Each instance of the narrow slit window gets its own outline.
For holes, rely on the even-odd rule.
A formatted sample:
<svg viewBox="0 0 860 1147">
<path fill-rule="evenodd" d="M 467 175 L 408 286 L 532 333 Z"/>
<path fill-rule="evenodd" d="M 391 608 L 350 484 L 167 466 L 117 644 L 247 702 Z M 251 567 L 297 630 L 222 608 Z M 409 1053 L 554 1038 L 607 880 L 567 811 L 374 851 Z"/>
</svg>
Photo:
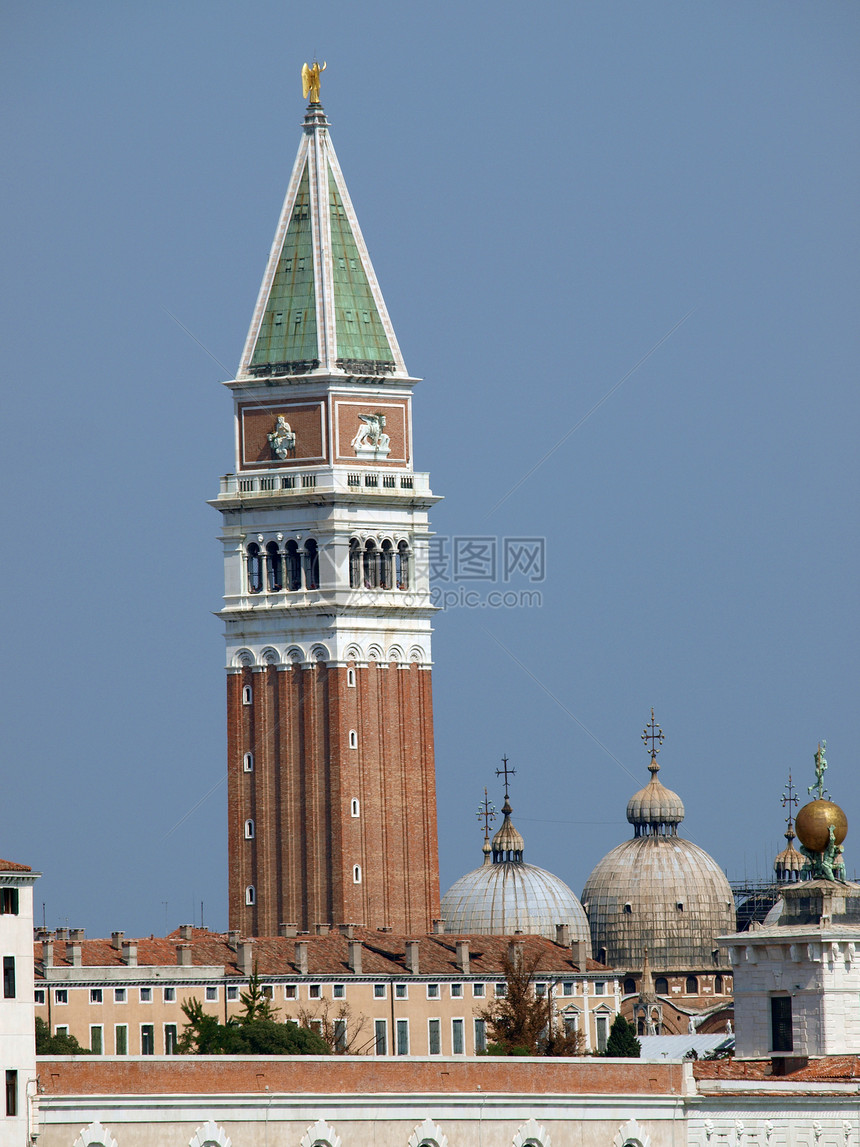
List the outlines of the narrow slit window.
<svg viewBox="0 0 860 1147">
<path fill-rule="evenodd" d="M 357 749 L 358 743 L 358 736 L 356 730 L 349 730 L 349 745 L 350 749 Z"/>
<path fill-rule="evenodd" d="M 256 898 L 255 889 L 252 885 L 245 888 L 245 902 L 246 906 L 254 906 L 256 903 Z"/>
<path fill-rule="evenodd" d="M 243 757 L 243 771 L 249 773 L 254 771 L 254 757 L 252 752 L 246 752 Z"/>
<path fill-rule="evenodd" d="M 253 702 L 253 692 L 250 685 L 245 685 L 242 690 L 242 702 L 243 706 L 250 706 Z"/>
<path fill-rule="evenodd" d="M 360 815 L 360 808 L 358 799 L 353 798 L 351 801 L 351 816 L 354 818 L 358 818 Z"/>
<path fill-rule="evenodd" d="M 347 686 L 351 688 L 356 688 L 356 676 L 355 669 L 351 668 L 347 670 Z"/>
<path fill-rule="evenodd" d="M 245 821 L 244 830 L 244 835 L 246 840 L 253 840 L 255 837 L 255 827 L 253 818 Z"/>
<path fill-rule="evenodd" d="M 358 865 L 354 865 L 353 870 L 353 880 L 355 884 L 360 884 L 362 880 L 362 876 L 361 867 Z"/>
</svg>

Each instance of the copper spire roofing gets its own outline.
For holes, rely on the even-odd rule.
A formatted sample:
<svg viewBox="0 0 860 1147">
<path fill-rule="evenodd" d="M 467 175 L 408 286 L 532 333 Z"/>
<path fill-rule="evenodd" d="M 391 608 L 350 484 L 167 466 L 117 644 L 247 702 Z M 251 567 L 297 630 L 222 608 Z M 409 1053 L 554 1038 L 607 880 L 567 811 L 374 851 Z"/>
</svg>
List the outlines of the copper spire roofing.
<svg viewBox="0 0 860 1147">
<path fill-rule="evenodd" d="M 237 376 L 241 379 L 320 372 L 372 375 L 407 374 L 406 369 L 328 131 L 329 125 L 320 103 L 307 106 L 302 137 Z"/>
</svg>

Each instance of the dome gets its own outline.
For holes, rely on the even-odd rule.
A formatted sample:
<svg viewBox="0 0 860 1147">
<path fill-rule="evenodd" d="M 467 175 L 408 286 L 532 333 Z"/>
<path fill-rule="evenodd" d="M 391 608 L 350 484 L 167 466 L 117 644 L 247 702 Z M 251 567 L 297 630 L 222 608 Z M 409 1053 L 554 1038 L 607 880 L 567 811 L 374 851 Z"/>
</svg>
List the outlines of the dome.
<svg viewBox="0 0 860 1147">
<path fill-rule="evenodd" d="M 560 879 L 548 871 L 523 861 L 524 840 L 510 820 L 511 808 L 506 797 L 503 823 L 491 843 L 484 842 L 484 864 L 458 879 L 442 897 L 441 914 L 446 932 L 453 934 L 483 934 L 510 935 L 518 932 L 541 935 L 555 942 L 557 924 L 570 925 L 571 940 L 590 942 L 588 921 L 582 906 L 572 890 Z"/>
<path fill-rule="evenodd" d="M 653 755 L 649 767 L 652 775 L 649 783 L 630 798 L 627 807 L 627 820 L 635 826 L 635 836 L 640 836 L 661 831 L 665 834 L 674 835 L 678 824 L 684 819 L 685 812 L 683 802 L 677 794 L 663 785 L 657 778 L 659 766 Z"/>
</svg>

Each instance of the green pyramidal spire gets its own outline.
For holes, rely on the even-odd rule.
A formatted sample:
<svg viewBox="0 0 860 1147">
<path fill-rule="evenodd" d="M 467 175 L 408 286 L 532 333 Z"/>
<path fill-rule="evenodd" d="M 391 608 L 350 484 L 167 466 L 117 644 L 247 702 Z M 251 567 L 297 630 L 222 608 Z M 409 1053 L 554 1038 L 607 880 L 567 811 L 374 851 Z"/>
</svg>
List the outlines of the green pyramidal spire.
<svg viewBox="0 0 860 1147">
<path fill-rule="evenodd" d="M 303 134 L 237 377 L 267 377 L 312 373 L 408 375 L 328 133 L 328 123 L 320 104 L 311 104 L 305 117 Z"/>
</svg>

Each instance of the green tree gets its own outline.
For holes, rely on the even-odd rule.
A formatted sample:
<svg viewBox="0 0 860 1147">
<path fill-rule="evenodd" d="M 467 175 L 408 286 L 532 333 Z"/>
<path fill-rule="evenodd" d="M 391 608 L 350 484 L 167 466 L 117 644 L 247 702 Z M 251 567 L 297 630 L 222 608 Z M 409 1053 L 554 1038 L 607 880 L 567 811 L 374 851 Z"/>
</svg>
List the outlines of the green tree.
<svg viewBox="0 0 860 1147">
<path fill-rule="evenodd" d="M 245 1010 L 240 1022 L 246 1023 L 258 1020 L 275 1021 L 279 1010 L 274 1008 L 270 996 L 265 993 L 260 983 L 259 975 L 255 964 L 254 972 L 249 979 L 248 991 L 240 993 L 240 1000 Z"/>
<path fill-rule="evenodd" d="M 613 1022 L 604 1052 L 604 1056 L 638 1058 L 641 1054 L 641 1046 L 637 1038 L 634 1026 L 618 1012 Z"/>
<path fill-rule="evenodd" d="M 574 1056 L 582 1053 L 583 1041 L 579 1033 L 567 1030 L 555 1022 L 551 992 L 540 997 L 535 990 L 535 975 L 540 958 L 539 954 L 530 960 L 505 960 L 503 966 L 507 988 L 506 995 L 480 1013 L 488 1026 L 490 1038 L 486 1054 L 502 1056 Z"/>
<path fill-rule="evenodd" d="M 89 1054 L 91 1050 L 81 1046 L 75 1036 L 65 1033 L 51 1035 L 50 1029 L 45 1021 L 36 1016 L 35 1023 L 36 1055 L 66 1055 Z"/>
<path fill-rule="evenodd" d="M 254 992 L 248 992 L 253 1006 L 246 1005 L 246 1014 L 221 1025 L 215 1017 L 205 1012 L 200 1001 L 195 998 L 183 1002 L 182 1008 L 187 1020 L 178 1043 L 179 1054 L 287 1055 L 329 1055 L 329 1047 L 320 1036 L 290 1021 L 282 1023 L 270 1018 L 262 1018 L 259 1013 L 267 1010 L 264 1005 L 254 1003 Z"/>
</svg>

